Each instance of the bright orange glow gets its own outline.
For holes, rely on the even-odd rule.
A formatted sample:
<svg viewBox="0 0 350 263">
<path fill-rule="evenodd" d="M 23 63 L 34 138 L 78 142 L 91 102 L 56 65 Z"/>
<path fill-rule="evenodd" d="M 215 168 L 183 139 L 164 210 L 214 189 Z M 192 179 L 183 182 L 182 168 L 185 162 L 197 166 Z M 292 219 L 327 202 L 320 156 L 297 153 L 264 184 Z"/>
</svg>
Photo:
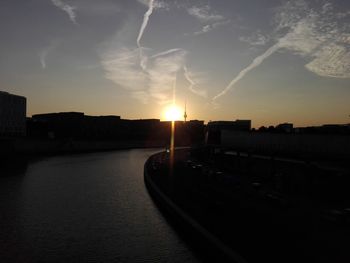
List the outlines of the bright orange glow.
<svg viewBox="0 0 350 263">
<path fill-rule="evenodd" d="M 175 105 L 171 105 L 165 109 L 164 114 L 165 120 L 170 121 L 174 121 L 183 119 L 182 118 L 182 113 L 181 109 L 177 106 Z"/>
</svg>

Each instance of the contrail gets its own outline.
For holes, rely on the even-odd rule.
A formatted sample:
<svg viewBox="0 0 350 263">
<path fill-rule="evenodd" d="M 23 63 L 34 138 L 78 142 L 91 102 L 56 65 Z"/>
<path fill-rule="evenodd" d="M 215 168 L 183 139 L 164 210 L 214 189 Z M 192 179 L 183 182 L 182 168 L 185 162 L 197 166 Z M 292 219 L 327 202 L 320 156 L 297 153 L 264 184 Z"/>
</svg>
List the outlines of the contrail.
<svg viewBox="0 0 350 263">
<path fill-rule="evenodd" d="M 39 55 L 41 65 L 43 69 L 46 69 L 47 65 L 46 64 L 46 58 L 48 54 L 49 50 L 47 49 L 45 50 L 43 50 Z"/>
<path fill-rule="evenodd" d="M 201 90 L 197 90 L 193 88 L 197 83 L 191 78 L 188 70 L 186 66 L 183 67 L 184 72 L 184 76 L 186 80 L 190 83 L 189 90 L 197 95 L 204 97 L 207 97 L 206 91 Z"/>
<path fill-rule="evenodd" d="M 144 33 L 145 28 L 146 28 L 150 17 L 153 11 L 153 8 L 154 0 L 149 0 L 149 5 L 148 9 L 144 15 L 143 21 L 137 38 L 137 45 L 139 49 L 140 65 L 140 66 L 144 72 L 146 70 L 146 66 L 148 59 L 148 58 L 144 56 L 142 52 L 142 48 L 140 42 L 142 37 Z"/>
<path fill-rule="evenodd" d="M 51 51 L 53 51 L 58 46 L 59 42 L 54 40 L 46 47 L 40 51 L 38 55 L 39 55 L 40 62 L 43 69 L 46 69 L 47 67 L 47 57 Z"/>
<path fill-rule="evenodd" d="M 140 41 L 143 35 L 144 31 L 147 26 L 149 19 L 153 11 L 153 8 L 154 0 L 150 0 L 148 9 L 144 15 L 143 22 L 140 29 L 137 39 L 137 45 L 140 49 L 140 46 L 141 48 Z"/>
<path fill-rule="evenodd" d="M 65 3 L 61 0 L 51 0 L 51 1 L 54 5 L 62 10 L 67 13 L 71 21 L 76 25 L 78 25 L 77 21 L 76 20 L 76 15 L 74 11 L 75 7 L 73 6 L 71 6 Z"/>
<path fill-rule="evenodd" d="M 195 85 L 196 83 L 190 78 L 188 70 L 186 66 L 183 67 L 184 71 L 184 75 L 187 81 L 190 83 L 191 87 Z"/>
<path fill-rule="evenodd" d="M 151 58 L 155 58 L 166 55 L 176 52 L 180 51 L 183 49 L 175 48 L 173 49 L 172 49 L 158 53 L 150 57 Z"/>
<path fill-rule="evenodd" d="M 272 46 L 261 55 L 255 58 L 251 64 L 240 72 L 228 85 L 226 88 L 214 97 L 213 96 L 213 100 L 215 100 L 222 96 L 227 92 L 240 80 L 249 72 L 253 69 L 260 65 L 262 62 L 274 53 L 280 48 L 280 42 L 279 42 Z"/>
</svg>

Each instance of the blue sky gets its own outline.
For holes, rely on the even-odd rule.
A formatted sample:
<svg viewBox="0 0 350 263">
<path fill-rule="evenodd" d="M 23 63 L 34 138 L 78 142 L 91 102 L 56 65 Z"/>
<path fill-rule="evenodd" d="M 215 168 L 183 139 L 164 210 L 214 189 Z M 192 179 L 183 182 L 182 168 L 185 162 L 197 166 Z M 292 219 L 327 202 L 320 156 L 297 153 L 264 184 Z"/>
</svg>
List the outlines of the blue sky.
<svg viewBox="0 0 350 263">
<path fill-rule="evenodd" d="M 217 120 L 252 119 L 254 126 L 275 124 L 286 121 L 301 125 L 315 125 L 323 123 L 348 123 L 350 111 L 350 2 L 339 0 L 288 1 L 280 0 L 220 0 L 210 1 L 188 0 L 169 1 L 153 0 L 6 0 L 1 2 L 0 17 L 0 32 L 2 36 L 0 46 L 0 66 L 1 90 L 26 96 L 28 100 L 28 115 L 45 112 L 66 111 L 79 111 L 95 115 L 120 115 L 124 118 L 162 118 L 162 110 L 175 99 L 180 107 L 187 101 L 189 119 Z"/>
</svg>

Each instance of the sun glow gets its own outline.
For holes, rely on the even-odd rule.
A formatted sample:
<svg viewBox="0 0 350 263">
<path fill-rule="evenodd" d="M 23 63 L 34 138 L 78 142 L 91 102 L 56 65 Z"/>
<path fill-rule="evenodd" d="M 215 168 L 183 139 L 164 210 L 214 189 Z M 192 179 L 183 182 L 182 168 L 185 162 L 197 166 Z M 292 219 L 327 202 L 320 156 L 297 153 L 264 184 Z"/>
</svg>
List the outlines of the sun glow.
<svg viewBox="0 0 350 263">
<path fill-rule="evenodd" d="M 181 120 L 182 118 L 182 113 L 181 109 L 178 106 L 174 105 L 170 105 L 172 106 L 167 107 L 164 112 L 164 117 L 166 121 L 172 121 Z"/>
</svg>

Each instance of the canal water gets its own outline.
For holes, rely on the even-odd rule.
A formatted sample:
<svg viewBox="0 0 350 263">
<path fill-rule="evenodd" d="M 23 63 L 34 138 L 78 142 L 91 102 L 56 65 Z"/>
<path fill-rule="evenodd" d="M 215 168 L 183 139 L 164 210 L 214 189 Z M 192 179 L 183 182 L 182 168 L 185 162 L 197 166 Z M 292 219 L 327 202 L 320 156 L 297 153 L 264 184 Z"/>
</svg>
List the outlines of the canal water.
<svg viewBox="0 0 350 263">
<path fill-rule="evenodd" d="M 147 158 L 157 151 L 147 149 L 84 154 L 46 158 L 29 163 L 25 167 L 16 165 L 1 172 L 0 181 L 0 262 L 170 262 L 195 262 L 199 261 L 188 247 L 167 222 L 157 208 L 148 194 L 143 181 L 143 166 Z"/>
</svg>

